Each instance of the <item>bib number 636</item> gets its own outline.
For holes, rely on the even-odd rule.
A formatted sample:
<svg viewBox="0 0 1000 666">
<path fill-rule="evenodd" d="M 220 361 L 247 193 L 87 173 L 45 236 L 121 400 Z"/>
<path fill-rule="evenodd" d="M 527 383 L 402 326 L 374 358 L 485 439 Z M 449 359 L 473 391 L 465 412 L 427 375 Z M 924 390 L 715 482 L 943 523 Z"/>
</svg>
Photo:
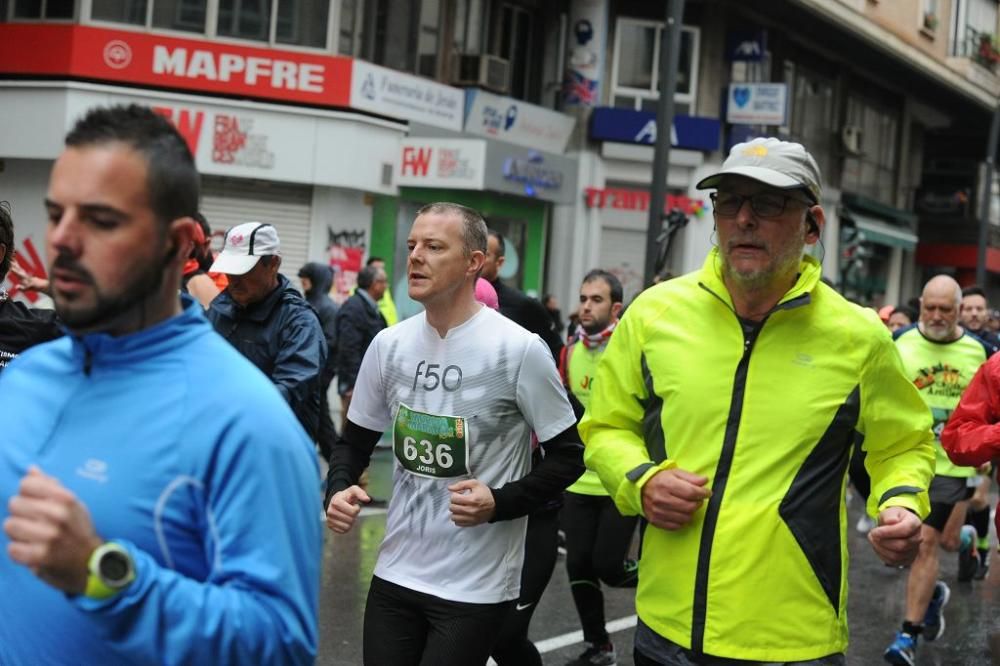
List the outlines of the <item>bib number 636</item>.
<svg viewBox="0 0 1000 666">
<path fill-rule="evenodd" d="M 449 444 L 442 443 L 435 445 L 425 439 L 418 441 L 413 437 L 407 435 L 403 440 L 402 453 L 404 458 L 411 462 L 419 462 L 425 465 L 436 465 L 440 468 L 447 469 L 451 468 L 454 463 L 452 448 Z"/>
</svg>

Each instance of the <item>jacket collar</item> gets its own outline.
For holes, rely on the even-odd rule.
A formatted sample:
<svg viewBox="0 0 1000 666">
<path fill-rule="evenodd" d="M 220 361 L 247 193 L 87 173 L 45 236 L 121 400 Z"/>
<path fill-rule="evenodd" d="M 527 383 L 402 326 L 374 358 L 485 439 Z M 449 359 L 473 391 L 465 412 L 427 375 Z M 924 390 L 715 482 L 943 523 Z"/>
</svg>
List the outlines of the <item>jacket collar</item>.
<svg viewBox="0 0 1000 666">
<path fill-rule="evenodd" d="M 799 272 L 795 283 L 778 302 L 774 309 L 784 309 L 806 304 L 810 301 L 810 294 L 820 281 L 822 270 L 821 264 L 812 256 L 804 255 L 799 266 Z M 722 275 L 722 261 L 719 251 L 716 246 L 710 251 L 699 273 L 698 280 L 701 285 L 725 303 L 735 311 L 731 296 L 724 282 Z"/>
<path fill-rule="evenodd" d="M 201 305 L 186 293 L 181 297 L 182 309 L 181 313 L 151 327 L 129 335 L 113 336 L 107 333 L 94 333 L 81 336 L 72 336 L 72 356 L 83 363 L 87 369 L 94 365 L 121 365 L 139 362 L 186 347 L 192 343 L 193 339 L 210 331 L 210 325 L 204 315 Z"/>
<path fill-rule="evenodd" d="M 251 304 L 246 307 L 241 306 L 234 301 L 228 291 L 224 291 L 211 306 L 228 318 L 233 319 L 249 320 L 257 322 L 262 322 L 269 319 L 274 309 L 284 298 L 284 292 L 289 289 L 294 289 L 288 279 L 283 275 L 278 273 L 278 286 L 261 301 Z"/>
</svg>

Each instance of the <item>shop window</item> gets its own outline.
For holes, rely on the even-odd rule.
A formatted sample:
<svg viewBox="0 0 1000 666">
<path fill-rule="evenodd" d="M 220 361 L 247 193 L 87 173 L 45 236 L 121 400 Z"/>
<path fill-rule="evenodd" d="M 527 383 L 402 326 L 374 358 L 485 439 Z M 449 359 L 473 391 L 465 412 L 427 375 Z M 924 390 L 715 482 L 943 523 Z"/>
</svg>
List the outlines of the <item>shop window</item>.
<svg viewBox="0 0 1000 666">
<path fill-rule="evenodd" d="M 848 101 L 845 125 L 856 129 L 861 135 L 858 152 L 845 157 L 841 185 L 842 189 L 864 195 L 891 206 L 895 205 L 898 139 L 899 128 L 898 115 L 894 112 L 873 104 L 853 95 Z"/>
<path fill-rule="evenodd" d="M 660 49 L 664 24 L 660 22 L 628 18 L 619 18 L 616 24 L 612 72 L 612 106 L 655 111 L 659 97 L 659 67 Z M 686 114 L 694 108 L 697 83 L 698 55 L 700 32 L 697 28 L 683 26 L 681 30 L 680 54 L 675 98 L 675 113 Z"/>
</svg>

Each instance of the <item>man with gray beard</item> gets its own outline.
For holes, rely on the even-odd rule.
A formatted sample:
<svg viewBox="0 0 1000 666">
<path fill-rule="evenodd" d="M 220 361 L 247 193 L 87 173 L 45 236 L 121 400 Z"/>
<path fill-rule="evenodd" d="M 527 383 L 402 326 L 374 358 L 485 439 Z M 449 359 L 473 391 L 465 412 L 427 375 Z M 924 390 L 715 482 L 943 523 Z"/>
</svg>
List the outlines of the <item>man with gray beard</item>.
<svg viewBox="0 0 1000 666">
<path fill-rule="evenodd" d="M 937 275 L 927 282 L 921 296 L 918 324 L 895 332 L 896 343 L 907 375 L 917 388 L 932 414 L 934 421 L 936 469 L 929 490 L 931 512 L 923 521 L 919 552 L 909 572 L 905 616 L 900 630 L 884 655 L 888 663 L 912 665 L 920 636 L 930 642 L 941 636 L 945 626 L 941 612 L 951 596 L 947 583 L 937 580 L 939 569 L 939 546 L 951 553 L 963 548 L 970 557 L 975 557 L 974 541 L 960 544 L 959 533 L 965 517 L 967 502 L 977 485 L 976 468 L 953 465 L 940 444 L 940 433 L 969 383 L 993 350 L 985 342 L 970 334 L 958 324 L 963 291 L 954 279 L 946 275 Z"/>
<path fill-rule="evenodd" d="M 717 190 L 710 195 L 718 242 L 698 271 L 652 286 L 637 297 L 617 326 L 599 362 L 580 431 L 585 444 L 584 457 L 622 514 L 645 518 L 636 600 L 635 665 L 650 666 L 777 663 L 816 666 L 845 665 L 847 642 L 847 546 L 843 488 L 853 442 L 861 435 L 873 485 L 868 511 L 880 519 L 868 538 L 878 555 L 888 564 L 905 565 L 916 555 L 922 516 L 928 512 L 925 490 L 934 472 L 929 413 L 902 369 L 889 333 L 874 314 L 850 303 L 821 281 L 822 266 L 803 249 L 819 241 L 825 220 L 819 167 L 802 145 L 767 137 L 735 145 L 719 171 L 699 181 L 697 188 Z"/>
</svg>

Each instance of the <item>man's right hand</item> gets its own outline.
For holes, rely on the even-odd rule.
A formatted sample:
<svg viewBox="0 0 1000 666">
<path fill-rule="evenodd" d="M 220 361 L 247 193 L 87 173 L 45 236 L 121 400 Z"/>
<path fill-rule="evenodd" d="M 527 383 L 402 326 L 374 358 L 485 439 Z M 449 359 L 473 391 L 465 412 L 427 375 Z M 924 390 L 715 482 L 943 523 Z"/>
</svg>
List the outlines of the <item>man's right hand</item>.
<svg viewBox="0 0 1000 666">
<path fill-rule="evenodd" d="M 708 478 L 676 468 L 661 471 L 649 478 L 642 489 L 642 501 L 644 517 L 654 526 L 669 530 L 677 530 L 688 524 L 705 499 L 711 496 L 711 490 L 706 487 Z"/>
<path fill-rule="evenodd" d="M 326 521 L 327 527 L 337 534 L 344 534 L 350 530 L 361 510 L 361 504 L 370 502 L 372 498 L 360 487 L 355 485 L 333 494 L 326 511 Z"/>
</svg>

